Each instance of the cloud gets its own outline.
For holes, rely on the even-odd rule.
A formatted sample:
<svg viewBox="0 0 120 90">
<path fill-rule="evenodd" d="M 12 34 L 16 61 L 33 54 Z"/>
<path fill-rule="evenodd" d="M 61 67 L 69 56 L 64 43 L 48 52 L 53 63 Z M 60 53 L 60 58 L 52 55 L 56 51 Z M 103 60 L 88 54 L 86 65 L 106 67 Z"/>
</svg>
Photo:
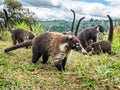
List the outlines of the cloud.
<svg viewBox="0 0 120 90">
<path fill-rule="evenodd" d="M 60 7 L 61 5 L 61 0 L 18 0 L 24 4 L 22 5 L 29 6 L 42 7 L 42 6 L 47 7 Z"/>
<path fill-rule="evenodd" d="M 85 19 L 95 18 L 96 19 L 101 19 L 105 17 L 107 15 L 108 11 L 106 11 L 106 6 L 100 3 L 91 3 L 76 1 L 68 0 L 64 0 L 64 2 L 61 0 L 47 0 L 41 1 L 43 0 L 37 0 L 42 4 L 37 5 L 37 8 L 34 7 L 36 6 L 30 7 L 28 8 L 32 8 L 31 10 L 36 13 L 36 14 L 40 19 L 40 20 L 44 19 L 42 20 L 51 20 L 55 19 L 64 20 L 72 20 L 73 16 L 70 10 L 72 9 L 76 11 L 75 12 L 77 13 L 77 19 L 79 19 L 79 18 L 84 16 L 88 18 Z M 33 1 L 31 0 L 30 0 L 28 1 Z M 35 12 L 40 12 L 38 13 Z"/>
<path fill-rule="evenodd" d="M 119 6 L 120 6 L 120 0 L 106 0 L 104 1 L 109 2 L 110 5 Z"/>
<path fill-rule="evenodd" d="M 87 2 L 87 0 L 17 0 L 21 2 L 24 7 L 28 8 L 35 13 L 37 17 L 41 20 L 72 20 L 73 16 L 73 15 L 70 10 L 72 9 L 75 10 L 76 14 L 76 18 L 78 19 L 84 16 L 86 17 L 86 19 L 94 18 L 97 19 L 103 19 L 107 18 L 106 15 L 108 14 L 112 16 L 110 17 L 119 18 L 120 18 L 120 0 L 103 0 L 101 1 L 105 3 L 100 3 L 100 1 L 99 0 L 95 2 Z M 0 2 L 1 4 L 1 0 Z"/>
</svg>

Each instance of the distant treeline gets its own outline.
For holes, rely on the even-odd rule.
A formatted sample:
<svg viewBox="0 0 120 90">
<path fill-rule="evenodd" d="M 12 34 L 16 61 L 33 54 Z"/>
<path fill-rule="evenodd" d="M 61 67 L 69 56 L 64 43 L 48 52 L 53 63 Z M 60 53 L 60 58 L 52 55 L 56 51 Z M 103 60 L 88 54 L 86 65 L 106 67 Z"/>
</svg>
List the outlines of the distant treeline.
<svg viewBox="0 0 120 90">
<path fill-rule="evenodd" d="M 46 31 L 52 31 L 63 32 L 70 31 L 72 21 L 57 20 L 52 20 L 54 21 L 40 21 L 41 25 L 42 23 L 42 28 Z M 100 24 L 101 25 L 104 27 L 105 31 L 108 31 L 109 27 L 109 21 L 107 20 L 100 20 L 90 19 L 89 21 L 83 20 L 80 25 L 79 29 L 78 33 L 79 32 L 85 29 L 86 28 L 90 27 L 94 27 Z M 114 19 L 114 25 L 117 26 L 115 25 L 120 25 L 120 19 L 116 19 L 115 21 Z M 75 22 L 75 27 L 73 28 L 75 28 L 78 21 Z"/>
</svg>

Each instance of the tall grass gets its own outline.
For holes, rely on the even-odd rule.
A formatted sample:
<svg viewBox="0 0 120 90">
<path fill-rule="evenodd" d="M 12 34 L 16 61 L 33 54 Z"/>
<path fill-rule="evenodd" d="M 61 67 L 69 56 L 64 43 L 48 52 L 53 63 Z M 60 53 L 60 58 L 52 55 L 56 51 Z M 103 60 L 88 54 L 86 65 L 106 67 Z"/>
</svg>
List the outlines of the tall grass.
<svg viewBox="0 0 120 90">
<path fill-rule="evenodd" d="M 66 71 L 60 72 L 58 72 L 55 66 L 51 57 L 49 59 L 47 63 L 48 64 L 41 64 L 41 57 L 38 62 L 39 63 L 33 64 L 31 61 L 32 56 L 31 49 L 27 49 L 23 48 L 9 52 L 10 53 L 4 53 L 4 49 L 7 47 L 11 46 L 11 41 L 6 39 L 6 41 L 0 41 L 0 86 L 0 90 L 68 90 L 115 90 L 119 90 L 120 88 L 120 38 L 120 34 L 119 30 L 115 30 L 114 36 L 112 44 L 112 49 L 115 54 L 110 55 L 103 53 L 99 55 L 83 55 L 77 52 L 72 51 L 70 56 L 66 64 Z M 38 34 L 43 30 L 39 31 L 41 26 L 40 24 L 36 24 L 38 25 L 33 25 L 33 28 L 37 28 L 36 29 L 35 33 Z M 5 37 L 11 38 L 10 34 L 7 30 L 6 32 L 6 36 Z M 28 26 L 26 26 L 22 23 L 20 28 L 24 28 L 28 29 Z M 16 28 L 20 27 L 20 26 L 16 26 Z"/>
<path fill-rule="evenodd" d="M 37 35 L 45 30 L 42 29 L 42 28 L 40 23 L 36 23 L 32 25 L 31 25 L 34 33 L 36 34 L 34 35 Z M 20 22 L 16 22 L 16 24 L 12 27 L 17 28 L 22 28 L 28 30 L 30 30 L 30 26 L 26 25 L 25 22 L 19 23 Z"/>
<path fill-rule="evenodd" d="M 114 34 L 113 38 L 112 47 L 113 51 L 117 53 L 120 49 L 120 30 L 116 29 L 114 29 Z"/>
</svg>

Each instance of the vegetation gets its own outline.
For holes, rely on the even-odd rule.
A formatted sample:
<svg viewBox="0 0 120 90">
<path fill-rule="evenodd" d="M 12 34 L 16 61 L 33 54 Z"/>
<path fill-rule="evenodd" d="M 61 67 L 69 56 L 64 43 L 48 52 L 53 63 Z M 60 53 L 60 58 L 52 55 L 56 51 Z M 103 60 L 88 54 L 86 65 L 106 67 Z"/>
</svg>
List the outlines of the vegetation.
<svg viewBox="0 0 120 90">
<path fill-rule="evenodd" d="M 37 35 L 45 30 L 42 29 L 42 28 L 40 23 L 36 23 L 32 25 L 31 24 L 32 30 L 35 34 L 36 35 Z M 30 30 L 30 26 L 29 26 L 24 22 L 20 23 L 16 22 L 14 26 L 13 24 L 13 28 L 19 28 L 17 27 L 22 28 L 28 30 Z"/>
<path fill-rule="evenodd" d="M 3 30 L 1 33 L 3 37 L 4 41 L 0 41 L 0 90 L 68 90 L 119 90 L 120 88 L 120 36 L 120 27 L 119 29 L 120 20 L 114 20 L 116 25 L 114 36 L 112 44 L 112 51 L 113 49 L 112 55 L 104 54 L 105 53 L 98 55 L 93 55 L 90 53 L 87 55 L 83 55 L 77 52 L 73 51 L 72 51 L 68 61 L 67 62 L 67 67 L 66 71 L 60 72 L 58 72 L 54 65 L 51 57 L 50 56 L 49 61 L 45 65 L 41 64 L 41 57 L 37 64 L 33 64 L 31 61 L 32 53 L 31 54 L 31 49 L 22 48 L 8 53 L 4 53 L 4 49 L 12 45 L 11 34 L 7 30 Z M 69 21 L 43 21 L 39 23 L 33 23 L 35 19 L 31 19 L 34 17 L 34 14 L 31 15 L 28 9 L 26 14 L 23 15 L 23 12 L 25 13 L 24 9 L 23 9 L 21 4 L 15 0 L 4 0 L 5 7 L 9 12 L 10 17 L 14 28 L 23 28 L 28 30 L 31 24 L 33 28 L 33 32 L 37 35 L 45 30 L 48 31 L 53 31 L 62 32 L 69 31 L 71 26 L 71 22 Z M 79 32 L 87 27 L 94 26 L 101 24 L 104 26 L 106 31 L 108 30 L 108 20 L 96 20 L 92 19 L 88 21 L 82 21 L 81 25 L 80 26 Z M 2 17 L 3 13 L 0 12 L 0 16 Z M 25 17 L 23 16 L 27 16 L 29 13 L 30 17 Z M 14 3 L 12 2 L 15 1 Z M 107 35 L 105 38 L 106 39 Z"/>
<path fill-rule="evenodd" d="M 7 53 L 4 53 L 4 49 L 12 45 L 10 37 L 10 33 L 8 31 L 2 32 L 5 39 L 7 40 L 3 41 L 0 41 L 0 46 L 1 44 L 0 51 L 0 89 L 3 90 L 67 90 L 65 89 L 72 90 L 116 90 L 120 89 L 120 40 L 120 31 L 116 28 L 115 30 L 114 37 L 112 45 L 113 49 L 113 51 L 112 55 L 105 54 L 95 55 L 91 55 L 91 52 L 87 55 L 83 55 L 77 52 L 73 51 L 71 53 L 73 54 L 71 54 L 67 63 L 67 70 L 63 72 L 58 72 L 54 65 L 51 57 L 50 56 L 49 61 L 45 65 L 41 64 L 41 57 L 37 64 L 33 64 L 31 61 L 31 55 L 32 57 L 31 49 L 27 49 L 23 48 Z"/>
<path fill-rule="evenodd" d="M 71 29 L 70 30 L 72 22 L 72 21 L 57 20 L 52 20 L 54 21 L 40 21 L 40 23 L 41 23 L 44 30 L 48 31 L 52 31 L 63 32 L 70 31 Z M 89 20 L 84 21 L 86 20 L 84 20 L 81 22 L 78 32 L 79 33 L 86 28 L 90 27 L 94 27 L 98 25 L 102 25 L 104 28 L 106 32 L 107 32 L 109 28 L 108 29 L 109 25 L 109 21 L 107 20 L 101 20 L 91 19 Z M 119 20 L 114 20 L 114 24 L 115 26 L 119 26 L 120 24 L 120 20 L 118 19 Z M 77 25 L 78 20 L 77 22 L 76 20 L 75 25 Z"/>
<path fill-rule="evenodd" d="M 31 25 L 35 23 L 37 20 L 37 16 L 36 18 L 35 13 L 31 12 L 28 8 L 24 8 L 21 3 L 16 0 L 4 0 L 4 9 L 6 9 L 8 13 L 9 18 L 8 16 L 11 25 L 13 25 L 17 22 L 22 23 L 20 22 L 24 22 L 28 25 Z M 5 19 L 5 17 L 3 12 L 1 9 L 0 13 L 0 17 Z"/>
</svg>

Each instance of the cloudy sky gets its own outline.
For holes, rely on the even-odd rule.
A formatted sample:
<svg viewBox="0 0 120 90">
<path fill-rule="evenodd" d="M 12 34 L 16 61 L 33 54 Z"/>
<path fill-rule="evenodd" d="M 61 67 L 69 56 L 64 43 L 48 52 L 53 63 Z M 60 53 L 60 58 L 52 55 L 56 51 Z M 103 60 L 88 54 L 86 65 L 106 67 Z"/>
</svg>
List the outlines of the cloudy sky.
<svg viewBox="0 0 120 90">
<path fill-rule="evenodd" d="M 30 8 L 31 11 L 35 12 L 36 16 L 41 20 L 72 20 L 73 16 L 72 12 L 69 10 L 73 9 L 76 13 L 76 18 L 78 19 L 84 16 L 86 17 L 86 19 L 94 18 L 95 19 L 105 19 L 107 14 L 111 15 L 111 17 L 116 18 L 120 18 L 120 0 L 19 0 L 17 1 L 21 2 L 24 7 L 29 8 Z M 3 2 L 3 1 L 4 0 L 0 0 L 1 6 Z"/>
</svg>

